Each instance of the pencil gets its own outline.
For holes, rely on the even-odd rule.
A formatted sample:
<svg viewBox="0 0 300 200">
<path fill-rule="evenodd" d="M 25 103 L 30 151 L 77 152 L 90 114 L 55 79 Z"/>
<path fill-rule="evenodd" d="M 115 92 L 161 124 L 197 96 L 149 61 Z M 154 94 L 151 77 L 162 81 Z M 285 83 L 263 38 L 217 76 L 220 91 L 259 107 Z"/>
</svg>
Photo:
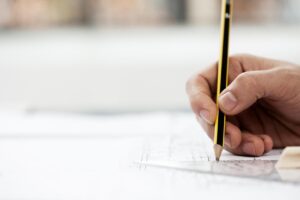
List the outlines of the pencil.
<svg viewBox="0 0 300 200">
<path fill-rule="evenodd" d="M 214 150 L 216 159 L 218 162 L 221 156 L 224 145 L 225 131 L 226 119 L 226 115 L 219 109 L 218 102 L 219 97 L 221 92 L 227 87 L 228 83 L 228 77 L 229 55 L 229 42 L 230 30 L 232 14 L 232 8 L 233 0 L 222 0 L 221 21 L 221 40 L 220 57 L 218 67 L 217 89 L 216 96 L 217 108 L 218 108 L 214 134 Z"/>
</svg>

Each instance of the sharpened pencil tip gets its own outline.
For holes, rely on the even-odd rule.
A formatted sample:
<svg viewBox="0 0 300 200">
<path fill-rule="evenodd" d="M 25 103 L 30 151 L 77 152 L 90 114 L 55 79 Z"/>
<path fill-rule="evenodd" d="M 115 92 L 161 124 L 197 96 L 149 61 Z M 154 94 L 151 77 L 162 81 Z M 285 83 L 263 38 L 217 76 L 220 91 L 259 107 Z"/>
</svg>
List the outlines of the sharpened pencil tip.
<svg viewBox="0 0 300 200">
<path fill-rule="evenodd" d="M 217 162 L 221 161 L 220 160 L 221 155 L 223 148 L 223 147 L 217 144 L 215 144 L 214 147 L 215 157 Z"/>
</svg>

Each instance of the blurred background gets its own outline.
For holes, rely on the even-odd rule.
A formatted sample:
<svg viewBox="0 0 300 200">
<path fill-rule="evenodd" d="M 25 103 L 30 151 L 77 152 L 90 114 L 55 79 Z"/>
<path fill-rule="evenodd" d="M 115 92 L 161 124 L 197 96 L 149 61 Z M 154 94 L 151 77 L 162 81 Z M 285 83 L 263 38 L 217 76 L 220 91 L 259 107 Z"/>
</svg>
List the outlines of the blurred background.
<svg viewBox="0 0 300 200">
<path fill-rule="evenodd" d="M 185 83 L 189 76 L 218 59 L 219 45 L 220 0 L 25 0 L 0 0 L 0 108 L 18 110 L 42 110 L 96 112 L 132 112 L 166 110 L 188 110 L 189 106 L 185 93 Z M 235 0 L 230 53 L 250 53 L 300 63 L 300 0 Z"/>
</svg>

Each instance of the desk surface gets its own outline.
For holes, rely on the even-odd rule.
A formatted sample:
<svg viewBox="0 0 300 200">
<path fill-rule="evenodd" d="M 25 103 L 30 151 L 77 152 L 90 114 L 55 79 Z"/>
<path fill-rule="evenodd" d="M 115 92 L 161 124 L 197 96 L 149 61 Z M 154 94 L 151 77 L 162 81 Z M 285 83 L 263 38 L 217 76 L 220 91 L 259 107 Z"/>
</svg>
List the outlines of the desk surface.
<svg viewBox="0 0 300 200">
<path fill-rule="evenodd" d="M 151 141 L 162 141 L 166 138 L 182 137 L 191 138 L 196 142 L 191 144 L 191 152 L 197 142 L 197 138 L 202 139 L 201 130 L 190 113 L 155 113 L 108 116 L 47 113 L 0 113 L 1 126 L 0 133 L 0 199 L 65 199 L 173 199 L 202 199 L 206 198 L 215 199 L 230 199 L 234 198 L 251 199 L 257 198 L 280 199 L 299 199 L 300 193 L 300 186 L 296 184 L 291 184 L 232 177 L 210 174 L 206 174 L 148 167 L 134 164 L 150 149 L 153 155 L 161 153 L 157 143 L 151 143 Z M 189 148 L 185 143 L 186 140 L 179 140 L 175 143 L 179 146 L 183 145 L 188 152 Z M 181 155 L 186 158 L 191 155 Z M 197 158 L 197 154 L 192 155 Z"/>
</svg>

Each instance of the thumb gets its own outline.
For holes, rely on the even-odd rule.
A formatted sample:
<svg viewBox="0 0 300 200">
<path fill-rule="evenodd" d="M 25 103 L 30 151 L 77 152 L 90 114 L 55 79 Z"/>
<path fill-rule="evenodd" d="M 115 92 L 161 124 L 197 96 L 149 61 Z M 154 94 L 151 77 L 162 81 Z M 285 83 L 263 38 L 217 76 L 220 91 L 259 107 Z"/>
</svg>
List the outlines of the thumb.
<svg viewBox="0 0 300 200">
<path fill-rule="evenodd" d="M 258 100 L 265 97 L 269 97 L 273 99 L 281 98 L 278 93 L 279 89 L 278 87 L 281 81 L 280 75 L 275 68 L 270 70 L 252 71 L 245 72 L 237 76 L 237 77 L 221 94 L 218 100 L 219 106 L 224 113 L 228 115 L 234 115 L 239 113 L 245 110 L 255 103 Z"/>
</svg>

